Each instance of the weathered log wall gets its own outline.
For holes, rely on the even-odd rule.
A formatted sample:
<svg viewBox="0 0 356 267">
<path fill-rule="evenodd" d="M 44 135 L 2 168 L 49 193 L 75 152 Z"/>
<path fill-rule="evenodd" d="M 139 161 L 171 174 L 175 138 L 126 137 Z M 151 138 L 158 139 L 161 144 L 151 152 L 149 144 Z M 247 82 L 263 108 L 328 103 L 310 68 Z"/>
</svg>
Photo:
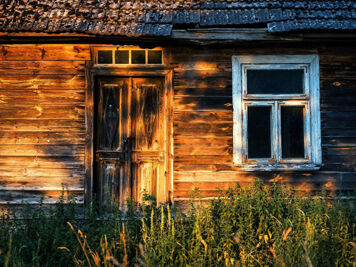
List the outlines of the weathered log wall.
<svg viewBox="0 0 356 267">
<path fill-rule="evenodd" d="M 169 66 L 175 69 L 173 82 L 174 90 L 174 175 L 173 192 L 176 203 L 189 198 L 192 189 L 199 188 L 203 198 L 215 196 L 217 187 L 224 189 L 235 184 L 246 185 L 258 177 L 268 181 L 281 180 L 289 183 L 299 190 L 319 190 L 323 185 L 332 190 L 352 191 L 356 185 L 356 65 L 356 57 L 353 44 L 345 44 L 340 45 L 312 44 L 280 45 L 276 44 L 267 48 L 260 47 L 238 48 L 189 48 L 175 47 L 169 50 Z M 76 194 L 82 201 L 84 190 L 85 115 L 85 61 L 91 59 L 89 45 L 0 45 L 0 203 L 20 203 L 24 201 L 35 203 L 43 196 L 44 202 L 51 203 L 56 201 L 62 188 L 62 183 L 67 185 L 68 192 Z M 322 139 L 323 166 L 319 172 L 242 172 L 232 164 L 232 81 L 231 56 L 246 54 L 320 54 Z"/>
<path fill-rule="evenodd" d="M 57 200 L 64 183 L 67 193 L 78 195 L 79 202 L 83 199 L 84 185 L 85 107 L 85 60 L 90 60 L 90 50 L 88 45 L 0 45 L 0 52 L 0 195 L 0 204 L 11 203 L 20 203 L 24 201 L 31 203 L 37 203 L 43 196 L 43 202 L 52 203 Z"/>
<path fill-rule="evenodd" d="M 324 186 L 334 192 L 338 190 L 351 191 L 355 189 L 356 183 L 356 67 L 356 57 L 354 45 L 345 43 L 341 45 L 309 44 L 284 45 L 254 47 L 233 49 L 189 48 L 176 48 L 171 50 L 170 63 L 174 70 L 174 195 L 177 204 L 182 200 L 189 198 L 194 188 L 199 188 L 201 197 L 211 197 L 216 195 L 216 188 L 224 189 L 235 184 L 246 185 L 258 177 L 268 182 L 279 180 L 285 181 L 299 190 L 315 191 Z M 323 166 L 320 171 L 310 172 L 242 172 L 233 165 L 233 136 L 232 83 L 231 56 L 247 54 L 320 54 L 320 68 L 322 139 Z"/>
</svg>

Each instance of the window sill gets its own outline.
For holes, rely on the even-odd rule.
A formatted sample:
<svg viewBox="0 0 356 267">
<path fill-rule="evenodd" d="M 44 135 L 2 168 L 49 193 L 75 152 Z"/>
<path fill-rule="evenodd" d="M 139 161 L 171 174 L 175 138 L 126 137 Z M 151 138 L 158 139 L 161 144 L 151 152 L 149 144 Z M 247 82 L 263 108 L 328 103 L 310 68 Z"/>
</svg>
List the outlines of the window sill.
<svg viewBox="0 0 356 267">
<path fill-rule="evenodd" d="M 320 169 L 322 165 L 318 164 L 297 164 L 293 163 L 295 164 L 255 164 L 235 165 L 235 166 L 240 168 L 241 170 L 246 171 L 316 171 Z"/>
</svg>

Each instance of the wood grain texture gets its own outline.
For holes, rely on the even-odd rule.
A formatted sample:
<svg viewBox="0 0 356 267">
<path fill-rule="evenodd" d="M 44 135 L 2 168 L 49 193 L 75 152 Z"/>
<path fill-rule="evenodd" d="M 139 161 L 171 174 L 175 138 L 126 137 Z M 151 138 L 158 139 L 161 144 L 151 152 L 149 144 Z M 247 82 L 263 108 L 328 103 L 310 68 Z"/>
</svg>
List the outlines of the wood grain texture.
<svg viewBox="0 0 356 267">
<path fill-rule="evenodd" d="M 170 141 L 174 144 L 166 150 L 167 158 L 173 158 L 174 162 L 169 170 L 161 168 L 160 175 L 174 176 L 169 187 L 160 182 L 152 183 L 163 192 L 168 188 L 176 203 L 188 198 L 192 189 L 200 188 L 203 198 L 216 197 L 216 186 L 225 189 L 238 184 L 245 187 L 258 177 L 269 183 L 280 180 L 292 185 L 299 191 L 318 191 L 324 186 L 331 191 L 351 192 L 356 187 L 356 129 L 355 118 L 356 80 L 354 44 L 313 43 L 299 44 L 284 43 L 271 45 L 265 44 L 242 45 L 236 48 L 210 47 L 197 48 L 181 47 L 166 48 L 170 56 L 165 60 L 172 71 L 172 94 L 165 96 L 174 108 L 159 107 L 161 112 L 164 108 L 169 128 L 162 124 L 156 125 L 160 131 L 167 131 L 172 139 L 167 141 L 163 135 L 156 140 L 166 144 Z M 0 203 L 20 203 L 25 200 L 36 204 L 42 197 L 50 204 L 57 200 L 62 184 L 67 184 L 68 192 L 73 193 L 83 200 L 85 182 L 87 191 L 92 189 L 92 181 L 83 177 L 94 177 L 89 166 L 93 164 L 93 158 L 89 155 L 93 148 L 90 137 L 93 133 L 93 93 L 90 89 L 93 82 L 88 74 L 90 55 L 90 45 L 74 44 L 40 44 L 36 45 L 0 45 Z M 287 54 L 318 54 L 320 61 L 320 91 L 322 167 L 318 172 L 243 172 L 233 164 L 232 148 L 233 144 L 232 69 L 231 56 L 236 55 L 246 55 L 250 54 L 268 55 Z M 158 71 L 122 70 L 101 70 L 101 74 L 129 76 L 157 76 Z M 148 115 L 144 116 L 140 130 L 147 135 L 152 134 L 148 124 L 156 124 L 155 118 Z M 140 169 L 141 174 L 156 176 L 151 171 L 157 167 L 147 166 Z M 141 153 L 140 159 L 147 157 Z M 160 157 L 151 153 L 151 157 Z"/>
<path fill-rule="evenodd" d="M 40 61 L 47 61 L 56 60 L 60 61 L 65 60 L 82 60 L 90 60 L 90 49 L 88 45 L 54 44 L 28 44 L 19 45 L 16 44 L 12 45 L 0 45 L 0 60 L 27 61 L 27 60 L 31 61 L 35 60 Z"/>
<path fill-rule="evenodd" d="M 217 197 L 216 187 L 223 189 L 233 186 L 237 183 L 242 186 L 248 186 L 256 177 L 261 178 L 268 183 L 278 180 L 291 184 L 298 190 L 305 191 L 319 191 L 323 186 L 334 193 L 338 190 L 345 192 L 353 191 L 356 186 L 356 163 L 354 159 L 356 154 L 356 129 L 355 116 L 356 82 L 355 53 L 351 51 L 351 44 L 343 46 L 335 44 L 323 45 L 317 44 L 307 44 L 302 48 L 293 45 L 272 47 L 267 45 L 261 46 L 240 47 L 235 49 L 223 48 L 210 48 L 206 47 L 201 49 L 175 47 L 171 52 L 170 64 L 174 71 L 174 189 L 174 198 L 177 205 L 189 199 L 194 188 L 200 188 L 202 198 Z M 318 172 L 294 172 L 290 171 L 268 172 L 244 172 L 238 167 L 233 165 L 232 145 L 233 114 L 232 109 L 232 68 L 231 57 L 235 55 L 249 55 L 318 54 L 320 62 L 320 90 L 322 161 L 323 165 Z"/>
<path fill-rule="evenodd" d="M 79 197 L 79 201 L 83 200 L 84 186 L 85 110 L 85 60 L 90 60 L 90 50 L 88 45 L 0 45 L 0 199 L 0 203 L 10 202 L 14 204 L 23 202 L 38 203 L 42 196 L 45 203 L 54 203 L 58 198 L 63 186 L 70 193 L 74 193 Z"/>
</svg>

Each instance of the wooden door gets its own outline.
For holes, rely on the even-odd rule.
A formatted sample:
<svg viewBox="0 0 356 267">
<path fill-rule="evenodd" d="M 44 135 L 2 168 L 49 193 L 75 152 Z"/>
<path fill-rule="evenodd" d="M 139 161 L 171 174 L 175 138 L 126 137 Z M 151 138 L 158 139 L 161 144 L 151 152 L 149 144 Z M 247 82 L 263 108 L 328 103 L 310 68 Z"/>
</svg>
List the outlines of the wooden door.
<svg viewBox="0 0 356 267">
<path fill-rule="evenodd" d="M 134 200 L 141 201 L 144 194 L 156 196 L 162 202 L 162 189 L 164 185 L 166 173 L 164 161 L 165 150 L 164 147 L 165 125 L 164 121 L 163 80 L 159 78 L 134 78 L 132 84 L 132 123 L 131 127 L 132 131 L 132 175 L 133 187 L 132 194 Z"/>
<path fill-rule="evenodd" d="M 144 194 L 157 196 L 157 181 L 165 179 L 164 142 L 164 122 L 163 80 L 159 78 L 133 78 L 98 78 L 95 101 L 95 178 L 94 188 L 101 203 L 105 204 L 109 201 L 119 201 L 122 205 L 128 198 L 137 201 L 141 201 Z"/>
</svg>

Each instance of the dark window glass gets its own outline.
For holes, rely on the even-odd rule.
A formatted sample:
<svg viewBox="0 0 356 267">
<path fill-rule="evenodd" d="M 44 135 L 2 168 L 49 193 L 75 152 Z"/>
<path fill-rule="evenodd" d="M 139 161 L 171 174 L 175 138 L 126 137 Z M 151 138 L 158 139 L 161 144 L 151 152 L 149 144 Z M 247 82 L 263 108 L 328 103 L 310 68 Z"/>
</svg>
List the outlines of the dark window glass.
<svg viewBox="0 0 356 267">
<path fill-rule="evenodd" d="M 148 64 L 162 64 L 162 51 L 158 50 L 154 50 L 152 51 L 148 51 Z"/>
<path fill-rule="evenodd" d="M 115 63 L 118 64 L 129 64 L 129 51 L 127 50 L 116 50 L 115 53 Z"/>
<path fill-rule="evenodd" d="M 110 64 L 114 63 L 112 61 L 112 51 L 110 50 L 100 50 L 102 51 L 98 51 L 98 63 L 101 64 Z"/>
<path fill-rule="evenodd" d="M 287 70 L 287 69 L 261 70 L 259 69 L 247 69 L 247 90 L 248 94 L 300 94 L 304 93 L 304 70 L 300 69 Z"/>
<path fill-rule="evenodd" d="M 281 123 L 282 145 L 282 158 L 304 158 L 304 115 L 303 117 L 304 110 L 304 106 L 281 106 Z"/>
<path fill-rule="evenodd" d="M 145 58 L 145 50 L 132 50 L 131 53 L 131 63 L 134 64 L 144 64 L 146 63 Z"/>
<path fill-rule="evenodd" d="M 271 158 L 271 106 L 249 106 L 248 109 L 248 158 Z"/>
</svg>

